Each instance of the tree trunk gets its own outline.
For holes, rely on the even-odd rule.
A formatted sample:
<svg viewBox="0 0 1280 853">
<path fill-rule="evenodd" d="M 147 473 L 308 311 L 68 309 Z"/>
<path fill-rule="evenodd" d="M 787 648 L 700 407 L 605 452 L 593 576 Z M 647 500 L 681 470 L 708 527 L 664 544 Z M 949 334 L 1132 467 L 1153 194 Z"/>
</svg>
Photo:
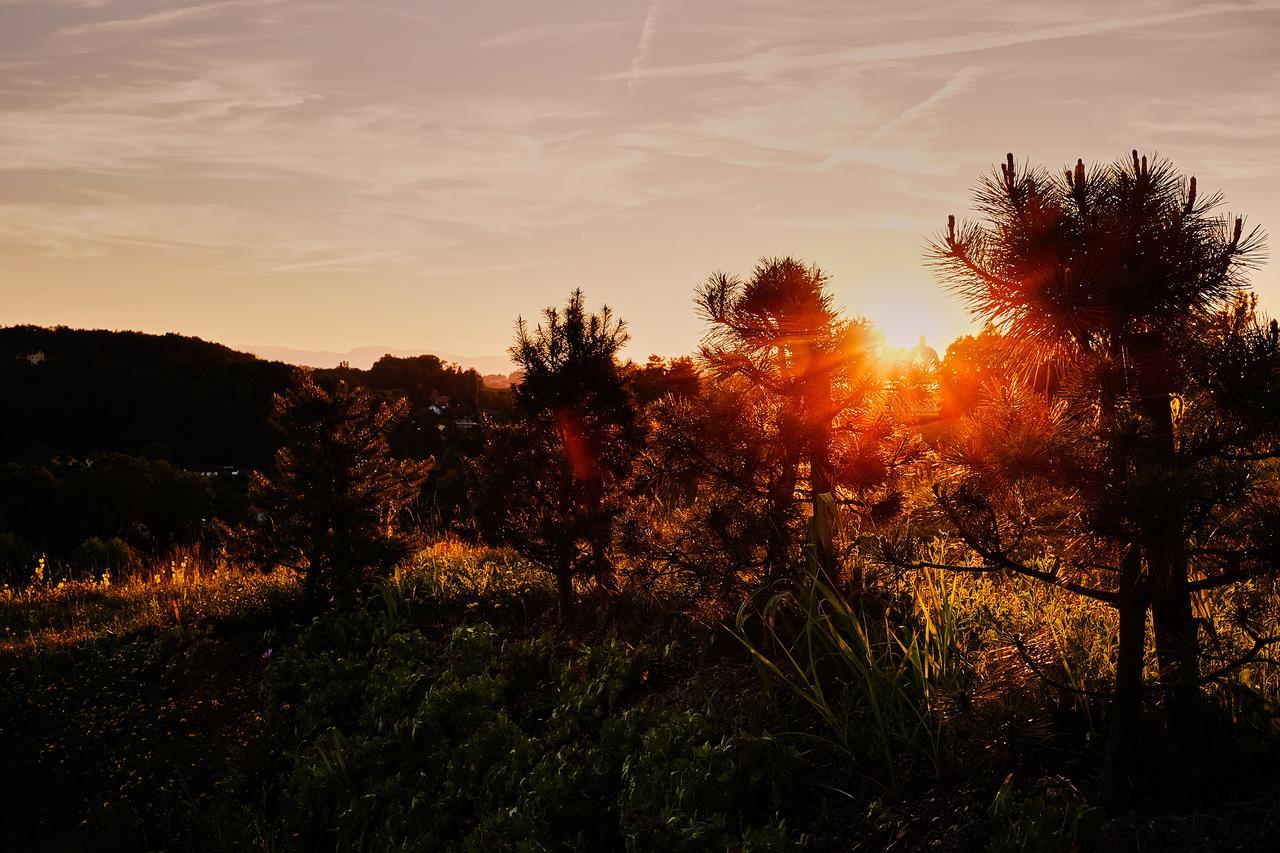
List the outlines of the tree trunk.
<svg viewBox="0 0 1280 853">
<path fill-rule="evenodd" d="M 591 571 L 601 592 L 608 596 L 617 591 L 617 583 L 613 565 L 608 558 L 607 552 L 611 537 L 611 529 L 603 517 L 603 476 L 599 466 L 598 455 L 583 435 L 577 415 L 570 410 L 564 410 L 558 417 L 558 431 L 567 464 L 565 486 L 575 498 L 578 509 L 590 523 L 589 545 L 591 550 Z"/>
<path fill-rule="evenodd" d="M 1170 513 L 1154 522 L 1146 537 L 1147 562 L 1152 584 L 1151 610 L 1161 689 L 1172 756 L 1185 767 L 1196 750 L 1200 699 L 1199 682 L 1199 648 L 1197 627 L 1193 617 L 1182 509 L 1176 504 Z M 1168 358 L 1155 335 L 1148 334 L 1136 337 L 1132 350 L 1137 370 L 1138 392 L 1144 416 L 1153 432 L 1151 462 L 1170 475 L 1176 473 L 1179 464 L 1171 405 L 1173 390 Z"/>
<path fill-rule="evenodd" d="M 1107 756 L 1102 785 L 1105 798 L 1123 797 L 1131 791 L 1132 770 L 1143 739 L 1142 712 L 1142 693 L 1148 595 L 1141 574 L 1141 550 L 1136 546 L 1131 546 L 1122 563 L 1118 605 L 1119 627 L 1114 690 Z"/>
<path fill-rule="evenodd" d="M 324 559 L 322 550 L 318 547 L 311 547 L 308 551 L 306 572 L 303 583 L 303 607 L 308 616 L 317 615 L 321 609 L 321 576 Z"/>
<path fill-rule="evenodd" d="M 571 573 L 567 570 L 560 570 L 555 573 L 557 585 L 559 616 L 559 620 L 562 625 L 571 625 L 574 617 L 574 594 Z"/>
<path fill-rule="evenodd" d="M 766 571 L 770 577 L 778 577 L 782 575 L 788 562 L 787 516 L 794 497 L 797 476 L 795 459 L 788 450 L 789 458 L 783 461 L 783 469 L 768 498 L 767 519 L 768 526 L 765 559 Z"/>
<path fill-rule="evenodd" d="M 806 349 L 805 404 L 804 416 L 808 434 L 807 453 L 810 470 L 810 500 L 814 515 L 818 513 L 819 497 L 824 494 L 834 496 L 834 471 L 831 456 L 831 422 L 832 418 L 831 377 L 825 366 L 819 363 L 819 357 L 810 344 Z M 838 578 L 838 572 L 834 550 L 830 547 L 817 547 L 815 554 L 819 567 L 832 583 Z"/>
<path fill-rule="evenodd" d="M 1152 601 L 1153 629 L 1169 738 L 1175 759 L 1184 771 L 1190 768 L 1201 742 L 1200 719 L 1199 652 L 1197 624 L 1194 620 L 1188 583 L 1187 562 L 1181 541 L 1171 535 L 1152 548 L 1153 575 L 1157 578 Z"/>
<path fill-rule="evenodd" d="M 590 539 L 592 572 L 600 591 L 606 596 L 612 596 L 618 592 L 618 584 L 615 569 L 607 554 L 612 534 L 611 526 L 604 521 L 601 493 L 604 485 L 597 480 L 586 484 L 586 512 L 592 523 L 592 534 Z"/>
</svg>

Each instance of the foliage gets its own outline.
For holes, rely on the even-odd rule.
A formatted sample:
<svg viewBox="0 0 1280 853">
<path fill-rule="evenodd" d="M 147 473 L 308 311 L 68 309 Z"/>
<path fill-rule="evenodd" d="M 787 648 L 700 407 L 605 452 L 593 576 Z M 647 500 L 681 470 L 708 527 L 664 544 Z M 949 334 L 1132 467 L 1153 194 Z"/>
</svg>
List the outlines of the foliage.
<svg viewBox="0 0 1280 853">
<path fill-rule="evenodd" d="M 1017 851 L 1038 851 L 1066 853 L 1097 844 L 1103 814 L 1101 809 L 1087 805 L 1082 795 L 1065 780 L 1051 780 L 1058 784 L 1046 784 L 1041 791 L 1018 792 L 1009 779 L 997 791 L 989 809 L 991 816 L 1004 823 L 989 849 L 1003 853 Z"/>
<path fill-rule="evenodd" d="M 753 690 L 750 661 L 704 634 L 629 645 L 609 635 L 577 639 L 545 633 L 555 602 L 545 574 L 512 553 L 444 541 L 401 565 L 362 609 L 324 615 L 297 634 L 288 624 L 300 589 L 290 574 L 256 575 L 180 560 L 156 576 L 52 582 L 0 595 L 0 663 L 11 687 L 0 700 L 0 745 L 11 764 L 0 795 L 0 818 L 19 849 L 373 849 L 425 845 L 430 849 L 794 849 L 808 838 L 813 849 L 1038 849 L 1040 845 L 1121 843 L 1139 828 L 1167 844 L 1193 837 L 1206 849 L 1268 848 L 1266 801 L 1251 786 L 1273 785 L 1274 741 L 1262 726 L 1248 753 L 1229 753 L 1231 821 L 1210 801 L 1197 822 L 1159 812 L 1113 815 L 1088 803 L 1093 777 L 1070 735 L 1072 718 L 1089 730 L 1084 712 L 1063 718 L 1060 694 L 1012 652 L 1018 633 L 1042 670 L 1087 688 L 1106 676 L 1110 609 L 1074 606 L 1065 592 L 1017 578 L 910 573 L 863 630 L 871 643 L 862 643 L 845 607 L 861 606 L 829 587 L 815 592 L 810 616 L 798 585 L 790 596 L 759 594 L 757 613 L 774 596 L 772 629 L 748 618 L 742 634 L 781 671 L 780 691 Z M 1280 696 L 1276 672 L 1257 664 L 1235 682 L 1229 697 L 1239 727 Z M 847 714 L 846 750 L 803 692 Z M 938 557 L 959 546 L 939 541 Z"/>
<path fill-rule="evenodd" d="M 253 498 L 267 515 L 268 523 L 259 536 L 259 549 L 266 565 L 283 565 L 305 572 L 307 597 L 314 608 L 321 590 L 349 604 L 371 577 L 387 571 L 409 551 L 399 528 L 399 512 L 417 497 L 428 467 L 425 463 L 392 459 L 387 437 L 391 425 L 404 416 L 407 406 L 401 402 L 391 405 L 377 403 L 367 392 L 340 382 L 332 392 L 321 388 L 308 373 L 297 384 L 276 400 L 275 421 L 285 443 L 276 456 L 276 476 L 254 475 Z"/>
<path fill-rule="evenodd" d="M 628 361 L 626 379 L 639 405 L 645 406 L 667 397 L 697 398 L 702 386 L 702 377 L 693 359 L 687 356 L 668 359 L 652 354 L 642 366 Z"/>
<path fill-rule="evenodd" d="M 0 387 L 4 387 L 8 415 L 0 423 L 0 460 L 42 463 L 54 455 L 69 454 L 82 461 L 96 451 L 142 456 L 158 452 L 179 465 L 192 468 L 262 465 L 268 461 L 276 443 L 267 422 L 273 394 L 285 388 L 292 375 L 292 368 L 189 336 L 21 326 L 0 329 Z M 46 358 L 33 365 L 24 356 L 40 352 Z"/>
<path fill-rule="evenodd" d="M 619 533 L 624 548 L 650 564 L 642 580 L 652 586 L 671 576 L 697 590 L 701 598 L 735 607 L 744 591 L 755 587 L 784 553 L 793 558 L 802 535 L 802 506 L 794 488 L 785 417 L 774 399 L 748 388 L 727 389 L 717 384 L 708 386 L 698 398 L 669 398 L 656 402 L 649 412 L 654 424 L 650 440 L 635 464 L 636 495 L 622 520 Z"/>
<path fill-rule="evenodd" d="M 733 849 L 784 849 L 794 842 L 779 817 L 796 754 L 776 739 L 745 730 L 707 710 L 671 708 L 647 698 L 666 660 L 658 650 L 627 650 L 614 640 L 576 650 L 564 649 L 548 637 L 510 638 L 484 623 L 460 627 L 436 642 L 389 612 L 380 616 L 323 617 L 271 671 L 264 691 L 271 725 L 298 744 L 288 755 L 291 769 L 281 795 L 282 833 L 292 847 L 338 846 L 344 849 Z"/>
<path fill-rule="evenodd" d="M 0 822 L 8 850 L 79 850 L 196 849 L 220 846 L 216 840 L 239 832 L 221 823 L 211 798 L 229 770 L 250 760 L 249 734 L 256 711 L 252 686 L 266 665 L 264 635 L 280 626 L 282 614 L 293 610 L 297 587 L 288 576 L 229 571 L 220 567 L 175 564 L 174 568 L 155 575 L 58 582 L 0 594 L 0 673 L 7 687 L 0 695 L 0 748 L 7 772 L 0 774 Z"/>
<path fill-rule="evenodd" d="M 868 322 L 842 320 L 833 307 L 826 273 L 788 257 L 760 260 L 748 281 L 717 273 L 697 291 L 696 302 L 708 326 L 699 352 L 710 373 L 727 386 L 766 396 L 775 424 L 773 429 L 781 454 L 778 479 L 763 508 L 771 526 L 766 561 L 771 572 L 780 572 L 795 544 L 786 538 L 784 519 L 805 463 L 808 475 L 807 492 L 811 505 L 823 494 L 837 496 L 838 487 L 851 488 L 859 496 L 886 481 L 889 468 L 875 441 L 864 440 L 874 429 L 874 409 L 886 384 L 873 355 L 874 338 Z M 834 553 L 820 556 L 828 571 L 834 567 Z M 841 432 L 846 440 L 833 444 L 833 433 Z M 741 488 L 741 483 L 730 482 L 724 485 Z"/>
<path fill-rule="evenodd" d="M 511 355 L 525 373 L 517 394 L 513 421 L 490 428 L 484 449 L 473 471 L 473 499 L 481 529 L 489 540 L 512 547 L 553 575 L 557 581 L 562 618 L 568 620 L 572 612 L 574 578 L 591 573 L 602 590 L 610 593 L 616 589 L 615 571 L 609 553 L 613 528 L 634 457 L 643 436 L 617 354 L 628 338 L 624 326 L 605 305 L 598 314 L 588 314 L 581 290 L 574 290 L 563 309 L 547 308 L 542 323 L 532 329 L 520 318 Z"/>
<path fill-rule="evenodd" d="M 738 633 L 767 681 L 776 681 L 804 703 L 826 733 L 820 736 L 847 756 L 863 779 L 896 785 L 910 764 L 921 761 L 936 772 L 945 760 L 947 748 L 941 717 L 949 697 L 963 689 L 970 664 L 964 661 L 957 614 L 951 596 L 954 584 L 941 577 L 923 575 L 915 578 L 905 598 L 885 605 L 846 597 L 812 559 L 804 579 L 767 585 L 745 602 L 737 617 Z"/>
<path fill-rule="evenodd" d="M 104 454 L 94 457 L 88 466 L 48 466 L 11 463 L 0 467 L 0 530 L 12 536 L 13 565 L 0 554 L 0 577 L 12 583 L 25 581 L 32 561 L 21 556 L 22 552 L 44 554 L 53 562 L 67 562 L 68 568 L 106 560 L 101 543 L 111 542 L 117 567 L 135 562 L 134 558 L 125 558 L 126 550 L 156 557 L 176 547 L 189 547 L 199 542 L 206 533 L 205 521 L 214 515 L 216 496 L 209 478 L 163 461 L 116 454 Z"/>
<path fill-rule="evenodd" d="M 1017 164 L 1012 155 L 974 193 L 984 221 L 957 226 L 953 216 L 931 254 L 945 281 L 1004 334 L 995 343 L 1006 364 L 1054 362 L 1052 382 L 1034 386 L 1012 374 L 966 417 L 943 453 L 949 466 L 935 484 L 938 511 L 980 558 L 961 570 L 1017 572 L 1115 606 L 1119 613 L 1115 685 L 1116 757 L 1134 749 L 1140 723 L 1147 608 L 1151 612 L 1162 699 L 1176 759 L 1185 762 L 1199 740 L 1197 710 L 1204 665 L 1195 593 L 1274 573 L 1275 467 L 1280 356 L 1274 324 L 1264 328 L 1247 296 L 1245 275 L 1262 249 L 1261 234 L 1215 214 L 1223 197 L 1199 195 L 1195 178 L 1185 179 L 1166 160 L 1149 161 L 1134 151 L 1131 159 L 1087 170 L 1082 161 L 1059 177 Z M 1207 668 L 1211 674 L 1245 662 L 1273 641 L 1239 610 L 1231 620 L 1232 652 Z M 1216 633 L 1220 614 L 1209 614 L 1210 626 Z"/>
</svg>

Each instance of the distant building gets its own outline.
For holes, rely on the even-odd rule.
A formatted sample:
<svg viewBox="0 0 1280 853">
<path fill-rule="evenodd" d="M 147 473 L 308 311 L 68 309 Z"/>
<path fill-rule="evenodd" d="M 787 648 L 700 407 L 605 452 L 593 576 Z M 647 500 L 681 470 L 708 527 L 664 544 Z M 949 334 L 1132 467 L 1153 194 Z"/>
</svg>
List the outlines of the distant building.
<svg viewBox="0 0 1280 853">
<path fill-rule="evenodd" d="M 20 361 L 24 360 L 33 365 L 38 365 L 44 363 L 46 359 L 45 353 L 42 350 L 27 354 L 19 354 L 16 359 Z"/>
<path fill-rule="evenodd" d="M 909 351 L 909 356 L 911 360 L 923 366 L 933 366 L 939 364 L 940 360 L 939 356 L 936 350 L 927 345 L 925 336 L 920 336 L 917 345 Z"/>
</svg>

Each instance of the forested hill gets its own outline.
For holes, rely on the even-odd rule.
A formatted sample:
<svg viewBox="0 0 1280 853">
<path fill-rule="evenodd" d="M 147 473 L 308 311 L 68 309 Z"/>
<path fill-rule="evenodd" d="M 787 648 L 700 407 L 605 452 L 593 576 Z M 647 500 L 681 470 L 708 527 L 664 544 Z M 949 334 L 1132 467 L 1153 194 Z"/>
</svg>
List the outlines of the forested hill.
<svg viewBox="0 0 1280 853">
<path fill-rule="evenodd" d="M 0 423 L 0 461 L 46 462 L 59 454 L 81 458 L 104 451 L 160 456 L 188 468 L 266 467 L 278 441 L 267 421 L 273 395 L 287 385 L 297 369 L 190 336 L 22 326 L 0 329 L 0 398 L 4 402 Z M 499 408 L 509 392 L 484 388 L 480 374 L 445 364 L 433 356 L 402 358 L 386 356 L 367 371 L 345 368 L 318 372 L 323 382 L 341 378 L 392 396 L 408 396 L 415 411 L 429 418 L 432 404 L 447 399 L 452 414 L 474 414 L 478 408 Z M 413 448 L 408 453 L 435 452 L 436 448 Z"/>
<path fill-rule="evenodd" d="M 161 454 L 184 466 L 260 465 L 268 461 L 276 441 L 266 421 L 273 394 L 287 385 L 295 369 L 199 339 L 180 335 L 22 326 L 0 329 L 0 387 L 3 391 L 5 415 L 0 421 L 0 456 L 7 460 L 42 461 L 56 454 L 83 456 L 96 451 Z"/>
</svg>

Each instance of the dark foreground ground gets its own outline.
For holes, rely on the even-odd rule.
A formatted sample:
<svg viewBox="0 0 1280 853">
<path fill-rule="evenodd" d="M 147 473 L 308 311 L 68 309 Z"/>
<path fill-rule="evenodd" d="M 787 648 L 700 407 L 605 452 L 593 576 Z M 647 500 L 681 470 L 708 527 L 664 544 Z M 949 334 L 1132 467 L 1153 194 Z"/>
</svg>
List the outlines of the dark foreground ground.
<svg viewBox="0 0 1280 853">
<path fill-rule="evenodd" d="M 0 604 L 0 678 L 0 839 L 4 850 L 945 850 L 1280 850 L 1280 774 L 1270 740 L 1237 737 L 1206 767 L 1192 790 L 1174 791 L 1153 779 L 1125 806 L 1096 802 L 1100 746 L 1082 709 L 1048 704 L 1034 686 L 1005 685 L 1000 703 L 985 702 L 976 688 L 933 728 L 861 728 L 867 737 L 833 738 L 806 697 L 763 680 L 742 644 L 725 627 L 706 628 L 651 600 L 616 603 L 607 622 L 588 607 L 577 632 L 555 632 L 550 597 L 540 582 L 491 557 L 453 550 L 391 584 L 360 613 L 319 618 L 300 628 L 294 584 L 279 578 L 229 575 L 111 587 L 84 585 L 11 596 Z"/>
</svg>

